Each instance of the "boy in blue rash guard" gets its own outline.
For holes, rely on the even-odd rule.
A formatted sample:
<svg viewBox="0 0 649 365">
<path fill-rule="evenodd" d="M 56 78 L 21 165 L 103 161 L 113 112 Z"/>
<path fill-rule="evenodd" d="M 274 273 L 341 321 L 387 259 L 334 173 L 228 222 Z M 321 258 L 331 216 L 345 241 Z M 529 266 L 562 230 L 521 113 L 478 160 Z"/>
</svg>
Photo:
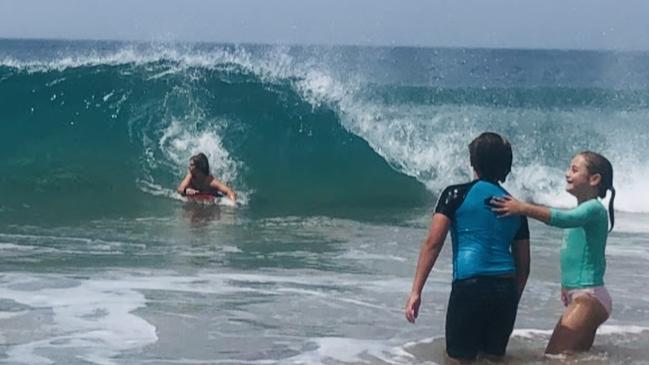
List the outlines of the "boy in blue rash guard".
<svg viewBox="0 0 649 365">
<path fill-rule="evenodd" d="M 421 303 L 421 294 L 427 278 L 443 246 L 447 233 L 451 230 L 453 253 L 453 280 L 446 318 L 446 350 L 450 358 L 461 361 L 472 361 L 480 354 L 487 357 L 496 358 L 504 356 L 507 344 L 514 325 L 518 303 L 529 274 L 529 232 L 526 218 L 519 216 L 500 218 L 493 212 L 489 203 L 494 196 L 499 197 L 509 195 L 498 183 L 505 180 L 511 169 L 512 151 L 509 142 L 496 133 L 483 133 L 469 144 L 471 164 L 478 179 L 468 183 L 449 186 L 442 192 L 433 216 L 428 235 L 421 248 L 411 292 L 406 304 L 405 315 L 408 321 L 414 323 Z"/>
</svg>

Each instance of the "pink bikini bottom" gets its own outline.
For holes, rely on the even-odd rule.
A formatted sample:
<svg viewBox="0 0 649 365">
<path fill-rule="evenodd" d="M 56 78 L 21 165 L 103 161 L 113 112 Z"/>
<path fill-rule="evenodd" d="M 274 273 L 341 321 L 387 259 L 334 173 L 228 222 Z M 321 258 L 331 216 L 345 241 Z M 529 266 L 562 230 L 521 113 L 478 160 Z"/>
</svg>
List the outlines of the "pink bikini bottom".
<svg viewBox="0 0 649 365">
<path fill-rule="evenodd" d="M 610 315 L 612 311 L 612 300 L 607 289 L 603 286 L 594 287 L 575 289 L 562 289 L 561 295 L 561 299 L 564 305 L 564 306 L 568 306 L 575 298 L 584 295 L 588 295 L 593 297 L 599 301 Z"/>
</svg>

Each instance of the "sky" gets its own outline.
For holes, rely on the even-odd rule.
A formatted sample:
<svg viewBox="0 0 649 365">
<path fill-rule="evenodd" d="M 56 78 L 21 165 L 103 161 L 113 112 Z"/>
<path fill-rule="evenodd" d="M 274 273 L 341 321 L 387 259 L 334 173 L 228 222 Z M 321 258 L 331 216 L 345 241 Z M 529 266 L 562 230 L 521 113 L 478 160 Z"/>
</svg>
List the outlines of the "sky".
<svg viewBox="0 0 649 365">
<path fill-rule="evenodd" d="M 223 43 L 332 44 L 458 47 L 643 50 L 649 50 L 649 0 L 352 0 L 101 0 L 0 0 L 0 38 L 36 38 L 165 41 L 199 41 Z"/>
</svg>

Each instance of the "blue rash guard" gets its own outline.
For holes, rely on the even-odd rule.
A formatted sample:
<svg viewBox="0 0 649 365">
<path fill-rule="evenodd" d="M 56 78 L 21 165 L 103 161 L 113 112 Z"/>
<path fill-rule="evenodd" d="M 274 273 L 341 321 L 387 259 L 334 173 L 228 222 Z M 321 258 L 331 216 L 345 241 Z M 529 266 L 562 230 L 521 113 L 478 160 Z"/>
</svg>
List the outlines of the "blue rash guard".
<svg viewBox="0 0 649 365">
<path fill-rule="evenodd" d="M 512 241 L 529 239 L 529 231 L 527 218 L 522 216 L 511 216 L 499 218 L 491 209 L 488 201 L 495 196 L 504 196 L 509 195 L 500 185 L 483 180 L 476 180 L 469 183 L 449 186 L 442 193 L 438 201 L 435 211 L 448 217 L 451 221 L 451 231 L 453 255 L 453 281 L 480 276 L 494 276 L 511 274 L 516 273 L 511 249 Z"/>
</svg>

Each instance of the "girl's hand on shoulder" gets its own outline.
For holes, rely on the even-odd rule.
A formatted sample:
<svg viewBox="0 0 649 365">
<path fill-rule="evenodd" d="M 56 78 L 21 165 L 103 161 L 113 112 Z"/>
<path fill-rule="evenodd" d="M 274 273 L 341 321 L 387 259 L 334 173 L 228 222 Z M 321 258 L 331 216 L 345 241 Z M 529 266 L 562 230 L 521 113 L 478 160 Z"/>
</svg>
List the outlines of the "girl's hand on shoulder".
<svg viewBox="0 0 649 365">
<path fill-rule="evenodd" d="M 523 213 L 525 203 L 519 201 L 511 196 L 506 196 L 502 197 L 492 197 L 489 203 L 492 207 L 492 211 L 498 214 L 498 216 L 503 217 L 514 215 L 519 215 Z"/>
</svg>

